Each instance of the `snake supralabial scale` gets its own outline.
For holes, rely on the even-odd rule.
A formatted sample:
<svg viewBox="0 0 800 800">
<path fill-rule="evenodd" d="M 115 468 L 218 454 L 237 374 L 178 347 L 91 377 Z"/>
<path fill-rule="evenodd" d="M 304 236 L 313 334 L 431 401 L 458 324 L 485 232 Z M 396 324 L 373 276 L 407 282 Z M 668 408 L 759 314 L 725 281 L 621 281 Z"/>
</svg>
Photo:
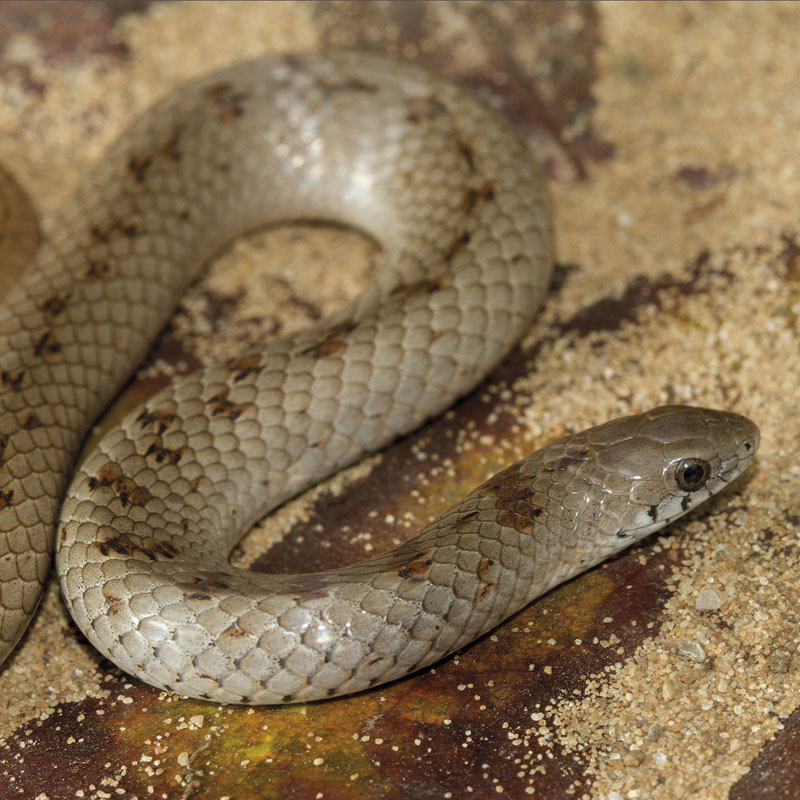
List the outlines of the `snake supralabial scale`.
<svg viewBox="0 0 800 800">
<path fill-rule="evenodd" d="M 56 537 L 56 561 L 64 598 L 77 624 L 97 648 L 123 669 L 156 686 L 199 698 L 246 703 L 298 702 L 354 692 L 417 671 L 470 642 L 540 594 L 691 509 L 739 475 L 759 446 L 756 426 L 737 414 L 668 406 L 566 437 L 501 472 L 405 544 L 368 562 L 316 575 L 259 575 L 232 567 L 226 556 L 248 526 L 291 496 L 438 414 L 482 380 L 526 330 L 546 290 L 551 266 L 551 219 L 545 188 L 526 145 L 510 126 L 471 95 L 421 69 L 358 53 L 266 57 L 195 81 L 154 106 L 119 139 L 87 176 L 0 311 L 0 659 L 15 645 L 36 608 Z M 173 383 L 106 436 L 67 483 L 80 442 L 92 422 L 138 363 L 203 264 L 232 238 L 258 226 L 297 218 L 333 220 L 367 231 L 383 246 L 384 268 L 363 295 L 319 326 Z"/>
</svg>

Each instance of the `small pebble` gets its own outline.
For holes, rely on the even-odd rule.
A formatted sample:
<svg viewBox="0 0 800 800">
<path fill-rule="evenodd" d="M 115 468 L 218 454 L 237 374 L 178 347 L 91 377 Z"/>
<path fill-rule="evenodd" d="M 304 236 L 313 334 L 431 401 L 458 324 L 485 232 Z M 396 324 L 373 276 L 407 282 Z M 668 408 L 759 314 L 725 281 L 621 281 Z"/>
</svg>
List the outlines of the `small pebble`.
<svg viewBox="0 0 800 800">
<path fill-rule="evenodd" d="M 778 651 L 771 655 L 767 663 L 769 671 L 776 674 L 784 674 L 788 673 L 791 666 L 792 658 L 790 654 L 784 651 Z"/>
<path fill-rule="evenodd" d="M 639 766 L 645 760 L 645 754 L 640 750 L 630 750 L 624 753 L 623 752 L 622 760 L 625 765 L 631 767 Z"/>
<path fill-rule="evenodd" d="M 699 593 L 696 599 L 695 604 L 696 609 L 700 611 L 705 611 L 716 610 L 720 608 L 722 604 L 721 600 L 717 592 L 711 589 L 705 589 Z"/>
<path fill-rule="evenodd" d="M 657 741 L 663 733 L 663 729 L 661 725 L 657 723 L 652 723 L 649 727 L 647 734 L 648 739 L 652 741 Z"/>
<path fill-rule="evenodd" d="M 690 640 L 683 640 L 678 645 L 678 654 L 695 662 L 703 662 L 706 658 L 706 653 L 702 646 L 697 642 Z"/>
</svg>

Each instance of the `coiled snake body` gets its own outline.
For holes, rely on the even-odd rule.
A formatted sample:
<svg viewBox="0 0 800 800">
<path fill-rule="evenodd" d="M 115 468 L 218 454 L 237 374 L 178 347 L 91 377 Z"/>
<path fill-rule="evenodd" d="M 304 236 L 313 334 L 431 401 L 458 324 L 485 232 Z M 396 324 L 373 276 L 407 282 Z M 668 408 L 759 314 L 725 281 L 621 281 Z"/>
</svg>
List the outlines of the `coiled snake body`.
<svg viewBox="0 0 800 800">
<path fill-rule="evenodd" d="M 155 106 L 126 132 L 84 180 L 56 228 L 0 309 L 0 613 L 0 659 L 14 646 L 35 609 L 56 539 L 56 562 L 64 597 L 77 623 L 96 647 L 129 673 L 182 694 L 228 702 L 271 703 L 304 701 L 357 691 L 422 668 L 474 639 L 542 593 L 695 506 L 745 469 L 758 447 L 758 429 L 739 415 L 668 406 L 567 437 L 503 471 L 408 542 L 368 562 L 316 575 L 259 575 L 231 567 L 226 556 L 250 524 L 294 494 L 438 414 L 475 386 L 507 353 L 527 327 L 546 290 L 551 262 L 551 224 L 547 197 L 531 155 L 511 128 L 470 95 L 418 68 L 364 55 L 269 57 L 197 80 Z M 367 231 L 383 244 L 385 267 L 365 293 L 323 324 L 174 383 L 108 434 L 67 483 L 79 445 L 88 427 L 144 355 L 186 286 L 209 258 L 233 237 L 258 225 L 297 218 L 332 219 Z"/>
</svg>

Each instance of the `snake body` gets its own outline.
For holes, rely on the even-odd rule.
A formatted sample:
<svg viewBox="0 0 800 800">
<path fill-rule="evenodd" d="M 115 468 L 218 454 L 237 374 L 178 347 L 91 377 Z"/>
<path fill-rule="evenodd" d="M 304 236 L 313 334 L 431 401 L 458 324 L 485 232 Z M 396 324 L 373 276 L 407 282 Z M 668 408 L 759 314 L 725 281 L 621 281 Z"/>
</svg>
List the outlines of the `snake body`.
<svg viewBox="0 0 800 800">
<path fill-rule="evenodd" d="M 421 69 L 358 53 L 265 57 L 194 81 L 157 104 L 127 130 L 90 173 L 0 310 L 0 645 L 0 659 L 15 645 L 35 610 L 54 547 L 63 596 L 78 626 L 104 655 L 146 682 L 190 696 L 242 703 L 298 702 L 354 692 L 418 670 L 476 638 L 543 592 L 697 505 L 745 469 L 759 444 L 756 426 L 736 414 L 668 406 L 567 437 L 500 473 L 406 543 L 367 562 L 320 574 L 260 575 L 231 567 L 227 554 L 253 522 L 293 495 L 440 413 L 481 381 L 526 330 L 546 291 L 551 263 L 551 220 L 546 192 L 528 149 L 511 127 L 467 92 Z M 321 325 L 175 382 L 110 432 L 67 482 L 84 432 L 143 357 L 185 288 L 211 256 L 233 238 L 257 226 L 296 218 L 333 220 L 365 230 L 383 245 L 384 269 L 362 295 Z"/>
</svg>

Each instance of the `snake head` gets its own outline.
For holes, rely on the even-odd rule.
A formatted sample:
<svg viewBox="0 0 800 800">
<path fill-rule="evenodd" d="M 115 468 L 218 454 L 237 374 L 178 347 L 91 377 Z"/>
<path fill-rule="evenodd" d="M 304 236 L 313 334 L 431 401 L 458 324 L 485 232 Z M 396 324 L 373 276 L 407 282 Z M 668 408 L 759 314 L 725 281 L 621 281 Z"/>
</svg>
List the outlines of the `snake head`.
<svg viewBox="0 0 800 800">
<path fill-rule="evenodd" d="M 604 481 L 606 488 L 626 487 L 628 504 L 620 512 L 614 524 L 617 537 L 631 541 L 637 540 L 688 512 L 721 490 L 745 471 L 752 461 L 759 447 L 760 435 L 757 426 L 744 416 L 730 412 L 694 407 L 672 405 L 659 407 L 635 416 L 612 421 L 585 432 L 587 440 L 596 447 L 595 465 L 605 472 Z"/>
</svg>

